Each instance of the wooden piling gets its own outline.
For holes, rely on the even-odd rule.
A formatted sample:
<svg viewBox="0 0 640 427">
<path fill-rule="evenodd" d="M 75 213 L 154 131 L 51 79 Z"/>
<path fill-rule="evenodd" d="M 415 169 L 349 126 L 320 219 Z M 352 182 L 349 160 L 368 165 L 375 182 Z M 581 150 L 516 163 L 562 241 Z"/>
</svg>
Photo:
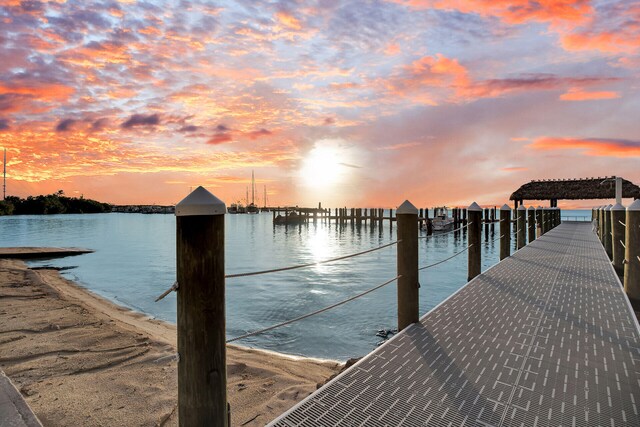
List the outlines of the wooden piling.
<svg viewBox="0 0 640 427">
<path fill-rule="evenodd" d="M 536 210 L 537 234 L 538 239 L 543 233 L 543 210 L 541 206 L 537 206 L 539 207 Z"/>
<path fill-rule="evenodd" d="M 603 211 L 605 206 L 600 206 L 598 209 L 598 235 L 600 239 L 601 242 L 604 242 L 604 211 Z"/>
<path fill-rule="evenodd" d="M 500 209 L 500 261 L 510 256 L 511 238 L 511 208 L 505 203 Z"/>
<path fill-rule="evenodd" d="M 397 274 L 399 277 L 397 283 L 398 321 L 398 332 L 409 325 L 418 321 L 419 317 L 419 295 L 418 252 L 418 209 L 407 200 L 397 209 L 396 215 L 397 217 L 397 237 L 398 241 L 397 248 Z"/>
<path fill-rule="evenodd" d="M 201 186 L 176 205 L 176 248 L 178 289 L 177 294 L 177 338 L 179 359 L 178 366 L 178 418 L 180 427 L 213 425 L 228 427 L 226 360 L 225 309 L 224 217 L 226 210 L 225 204 Z"/>
<path fill-rule="evenodd" d="M 528 225 L 528 239 L 529 243 L 533 242 L 535 240 L 536 236 L 536 229 L 535 212 L 535 208 L 532 206 L 530 206 L 527 211 L 528 219 L 527 223 Z"/>
<path fill-rule="evenodd" d="M 606 252 L 610 259 L 612 259 L 612 232 L 611 213 L 610 209 L 613 208 L 611 204 L 604 208 L 604 219 L 603 240 L 603 244 Z"/>
<path fill-rule="evenodd" d="M 518 250 L 522 248 L 526 245 L 526 216 L 527 210 L 524 205 L 520 205 L 516 212 L 517 212 L 517 218 L 516 231 L 517 229 L 516 238 L 517 248 Z"/>
<path fill-rule="evenodd" d="M 468 229 L 469 234 L 468 241 L 470 247 L 468 250 L 468 279 L 469 281 L 481 273 L 481 240 L 482 218 L 482 208 L 474 202 L 467 208 L 469 224 Z"/>
<path fill-rule="evenodd" d="M 620 203 L 616 203 L 610 210 L 611 214 L 612 244 L 612 262 L 614 269 L 620 278 L 623 278 L 624 274 L 624 266 L 623 262 L 625 255 L 625 248 L 623 244 L 625 240 L 625 227 L 623 224 L 625 220 L 625 208 Z"/>
<path fill-rule="evenodd" d="M 640 257 L 640 199 L 636 199 L 626 210 L 625 245 L 626 245 L 624 267 L 624 285 L 625 291 L 630 298 L 636 302 L 640 302 L 640 259 L 637 257 Z"/>
</svg>

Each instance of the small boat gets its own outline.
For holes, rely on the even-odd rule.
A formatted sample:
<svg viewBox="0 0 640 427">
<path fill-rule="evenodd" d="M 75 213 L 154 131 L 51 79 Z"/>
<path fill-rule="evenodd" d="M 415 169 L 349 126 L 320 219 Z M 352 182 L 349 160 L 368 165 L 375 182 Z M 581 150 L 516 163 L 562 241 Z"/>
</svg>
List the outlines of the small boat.
<svg viewBox="0 0 640 427">
<path fill-rule="evenodd" d="M 260 210 L 254 203 L 250 203 L 246 208 L 246 213 L 249 214 L 257 214 L 261 211 Z"/>
<path fill-rule="evenodd" d="M 295 212 L 288 212 L 285 216 L 278 214 L 274 219 L 274 225 L 299 224 L 306 222 L 306 217 Z"/>
<path fill-rule="evenodd" d="M 448 209 L 445 207 L 438 207 L 434 209 L 434 217 L 432 221 L 433 229 L 434 232 L 441 231 L 446 231 L 453 228 L 454 224 L 454 219 L 448 215 Z"/>
<path fill-rule="evenodd" d="M 236 203 L 232 203 L 227 209 L 228 213 L 231 214 L 237 214 L 238 212 L 238 204 Z"/>
</svg>

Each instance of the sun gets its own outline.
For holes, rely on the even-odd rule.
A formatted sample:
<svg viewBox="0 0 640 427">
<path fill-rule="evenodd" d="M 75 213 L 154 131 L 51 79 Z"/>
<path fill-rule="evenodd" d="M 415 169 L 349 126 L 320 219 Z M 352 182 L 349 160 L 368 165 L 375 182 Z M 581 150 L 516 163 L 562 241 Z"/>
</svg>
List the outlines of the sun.
<svg viewBox="0 0 640 427">
<path fill-rule="evenodd" d="M 339 146 L 333 144 L 323 143 L 320 140 L 304 159 L 300 173 L 305 185 L 312 188 L 321 189 L 326 189 L 339 183 L 344 179 L 346 174 L 343 155 Z"/>
</svg>

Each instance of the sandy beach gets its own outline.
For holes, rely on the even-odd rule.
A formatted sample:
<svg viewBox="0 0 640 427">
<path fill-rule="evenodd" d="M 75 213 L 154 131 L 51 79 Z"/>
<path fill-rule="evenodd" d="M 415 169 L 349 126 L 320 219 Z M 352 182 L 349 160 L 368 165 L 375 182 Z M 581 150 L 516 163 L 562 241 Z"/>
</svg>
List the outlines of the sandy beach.
<svg viewBox="0 0 640 427">
<path fill-rule="evenodd" d="M 177 426 L 176 325 L 152 319 L 118 306 L 61 277 L 56 270 L 31 270 L 20 260 L 0 259 L 0 367 L 12 380 L 45 426 L 81 425 L 86 426 Z M 342 365 L 336 362 L 297 358 L 235 346 L 228 346 L 228 395 L 232 410 L 232 426 L 258 426 L 267 423 L 316 389 L 317 385 L 339 371 Z"/>
</svg>

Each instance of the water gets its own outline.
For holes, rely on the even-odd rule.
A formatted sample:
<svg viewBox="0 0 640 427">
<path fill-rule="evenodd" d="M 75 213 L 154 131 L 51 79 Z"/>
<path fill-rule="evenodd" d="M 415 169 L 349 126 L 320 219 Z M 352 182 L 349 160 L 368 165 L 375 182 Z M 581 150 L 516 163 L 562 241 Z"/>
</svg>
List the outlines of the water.
<svg viewBox="0 0 640 427">
<path fill-rule="evenodd" d="M 30 262 L 33 266 L 75 267 L 61 272 L 64 276 L 117 303 L 160 319 L 176 322 L 175 292 L 156 304 L 153 300 L 175 281 L 175 217 L 171 215 L 113 214 L 0 217 L 0 246 L 44 246 L 83 247 L 94 249 L 95 253 L 53 260 Z M 227 338 L 233 337 L 299 316 L 334 303 L 382 283 L 396 276 L 396 247 L 392 247 L 347 260 L 298 270 L 227 280 Z M 300 226 L 273 226 L 271 213 L 257 215 L 226 215 L 226 273 L 230 274 L 275 268 L 317 261 L 358 252 L 394 241 L 396 228 L 391 229 L 387 220 L 382 227 L 327 224 L 321 221 Z M 375 335 L 378 329 L 396 328 L 396 287 L 393 283 L 359 299 L 316 316 L 260 335 L 242 340 L 238 344 L 292 354 L 341 360 L 365 354 L 373 350 L 381 339 Z M 467 257 L 465 252 L 447 262 L 420 272 L 420 313 L 424 314 L 465 284 L 467 276 Z M 466 233 L 459 232 L 420 240 L 420 267 L 446 258 L 466 248 Z M 499 261 L 499 250 L 499 228 L 488 226 L 488 242 L 483 231 L 482 271 Z M 590 211 L 568 211 L 563 214 L 590 217 Z"/>
</svg>

